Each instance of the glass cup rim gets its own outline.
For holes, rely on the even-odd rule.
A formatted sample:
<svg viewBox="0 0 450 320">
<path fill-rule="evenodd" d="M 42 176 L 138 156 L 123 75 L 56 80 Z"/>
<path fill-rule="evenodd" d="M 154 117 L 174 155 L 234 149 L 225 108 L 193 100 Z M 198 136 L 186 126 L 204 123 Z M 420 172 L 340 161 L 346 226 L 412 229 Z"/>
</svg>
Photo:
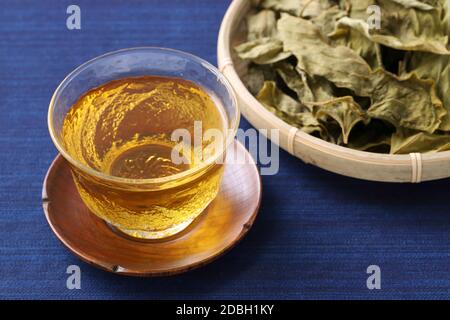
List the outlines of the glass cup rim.
<svg viewBox="0 0 450 320">
<path fill-rule="evenodd" d="M 93 58 L 85 62 L 76 68 L 67 75 L 58 86 L 54 92 L 50 101 L 47 119 L 50 136 L 55 146 L 62 156 L 71 164 L 82 172 L 106 181 L 131 185 L 140 185 L 163 184 L 182 179 L 196 174 L 200 172 L 222 157 L 230 145 L 234 140 L 240 121 L 240 111 L 236 95 L 232 86 L 228 80 L 217 68 L 207 61 L 190 53 L 179 50 L 169 48 L 153 46 L 142 46 L 117 50 L 106 53 Z M 59 142 L 53 123 L 53 112 L 57 95 L 81 72 L 99 60 L 110 56 L 137 51 L 147 51 L 160 52 L 168 54 L 175 54 L 199 64 L 217 77 L 222 82 L 231 98 L 234 106 L 234 110 L 233 118 L 228 120 L 235 124 L 233 128 L 227 128 L 225 144 L 222 152 L 211 157 L 198 166 L 182 172 L 172 175 L 158 178 L 132 179 L 114 176 L 102 172 L 88 166 L 73 158 Z"/>
</svg>

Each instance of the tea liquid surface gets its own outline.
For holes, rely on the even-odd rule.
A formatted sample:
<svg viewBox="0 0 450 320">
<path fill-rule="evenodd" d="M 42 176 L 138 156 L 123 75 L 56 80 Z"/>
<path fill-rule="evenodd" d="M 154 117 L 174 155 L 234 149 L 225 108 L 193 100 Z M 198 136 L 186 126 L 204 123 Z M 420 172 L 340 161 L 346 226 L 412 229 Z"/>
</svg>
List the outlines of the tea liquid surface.
<svg viewBox="0 0 450 320">
<path fill-rule="evenodd" d="M 65 118 L 62 133 L 62 139 L 69 154 L 79 161 L 99 171 L 119 177 L 136 179 L 164 177 L 181 172 L 190 168 L 194 162 L 192 158 L 194 154 L 182 154 L 191 164 L 182 163 L 176 165 L 171 159 L 172 148 L 177 143 L 171 140 L 171 133 L 177 129 L 187 129 L 193 140 L 194 130 L 194 121 L 201 121 L 203 131 L 212 127 L 224 131 L 224 121 L 220 110 L 211 96 L 200 87 L 189 81 L 177 78 L 169 78 L 153 76 L 143 76 L 112 81 L 89 91 L 76 102 Z M 204 141 L 201 148 L 206 148 L 211 141 Z"/>
</svg>

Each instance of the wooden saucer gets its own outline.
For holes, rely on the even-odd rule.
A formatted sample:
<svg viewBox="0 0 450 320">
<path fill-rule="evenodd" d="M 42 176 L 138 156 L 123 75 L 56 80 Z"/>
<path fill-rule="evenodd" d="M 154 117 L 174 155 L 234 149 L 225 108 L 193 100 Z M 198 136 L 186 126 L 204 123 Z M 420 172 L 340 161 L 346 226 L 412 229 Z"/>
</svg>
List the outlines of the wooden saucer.
<svg viewBox="0 0 450 320">
<path fill-rule="evenodd" d="M 165 276 L 184 272 L 207 264 L 237 244 L 252 226 L 258 212 L 261 196 L 261 182 L 258 170 L 253 160 L 247 161 L 245 165 L 235 159 L 251 158 L 247 151 L 239 142 L 235 141 L 228 152 L 221 188 L 217 197 L 197 220 L 185 231 L 169 239 L 151 242 L 144 242 L 128 238 L 116 232 L 100 219 L 88 210 L 82 201 L 73 182 L 69 166 L 62 156 L 58 155 L 48 170 L 43 187 L 43 206 L 46 218 L 54 233 L 67 248 L 84 261 L 102 269 L 122 275 L 141 276 Z"/>
</svg>

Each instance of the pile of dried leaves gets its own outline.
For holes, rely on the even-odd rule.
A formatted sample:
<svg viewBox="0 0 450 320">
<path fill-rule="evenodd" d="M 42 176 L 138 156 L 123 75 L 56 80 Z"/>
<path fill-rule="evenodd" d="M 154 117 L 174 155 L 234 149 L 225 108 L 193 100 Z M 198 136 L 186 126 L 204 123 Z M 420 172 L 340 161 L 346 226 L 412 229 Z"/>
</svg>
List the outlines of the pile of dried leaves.
<svg viewBox="0 0 450 320">
<path fill-rule="evenodd" d="M 250 62 L 248 72 L 244 79 L 248 88 L 266 108 L 288 123 L 327 141 L 359 150 L 397 154 L 416 152 L 444 151 L 450 149 L 450 49 L 449 38 L 450 33 L 449 0 L 256 0 L 256 13 L 247 17 L 248 41 L 234 48 L 239 57 Z M 373 28 L 367 8 L 373 5 L 379 6 L 381 17 L 379 28 Z"/>
</svg>

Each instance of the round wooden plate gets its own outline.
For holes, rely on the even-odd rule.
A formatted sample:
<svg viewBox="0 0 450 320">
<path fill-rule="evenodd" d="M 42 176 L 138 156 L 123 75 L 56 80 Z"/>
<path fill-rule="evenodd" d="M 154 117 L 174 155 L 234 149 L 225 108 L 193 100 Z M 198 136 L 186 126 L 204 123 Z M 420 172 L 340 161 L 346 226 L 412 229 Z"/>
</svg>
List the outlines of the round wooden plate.
<svg viewBox="0 0 450 320">
<path fill-rule="evenodd" d="M 73 182 L 69 166 L 62 156 L 58 155 L 48 170 L 43 187 L 43 207 L 48 223 L 56 235 L 67 248 L 84 261 L 105 270 L 123 275 L 140 276 L 164 276 L 184 272 L 207 264 L 237 244 L 250 229 L 257 215 L 261 197 L 261 182 L 257 167 L 246 149 L 239 143 L 235 141 L 228 152 L 221 188 L 217 197 L 197 220 L 187 230 L 169 239 L 150 242 L 146 242 L 128 238 L 115 232 L 104 222 L 89 211 L 82 201 Z M 235 159 L 247 159 L 245 164 Z"/>
</svg>

